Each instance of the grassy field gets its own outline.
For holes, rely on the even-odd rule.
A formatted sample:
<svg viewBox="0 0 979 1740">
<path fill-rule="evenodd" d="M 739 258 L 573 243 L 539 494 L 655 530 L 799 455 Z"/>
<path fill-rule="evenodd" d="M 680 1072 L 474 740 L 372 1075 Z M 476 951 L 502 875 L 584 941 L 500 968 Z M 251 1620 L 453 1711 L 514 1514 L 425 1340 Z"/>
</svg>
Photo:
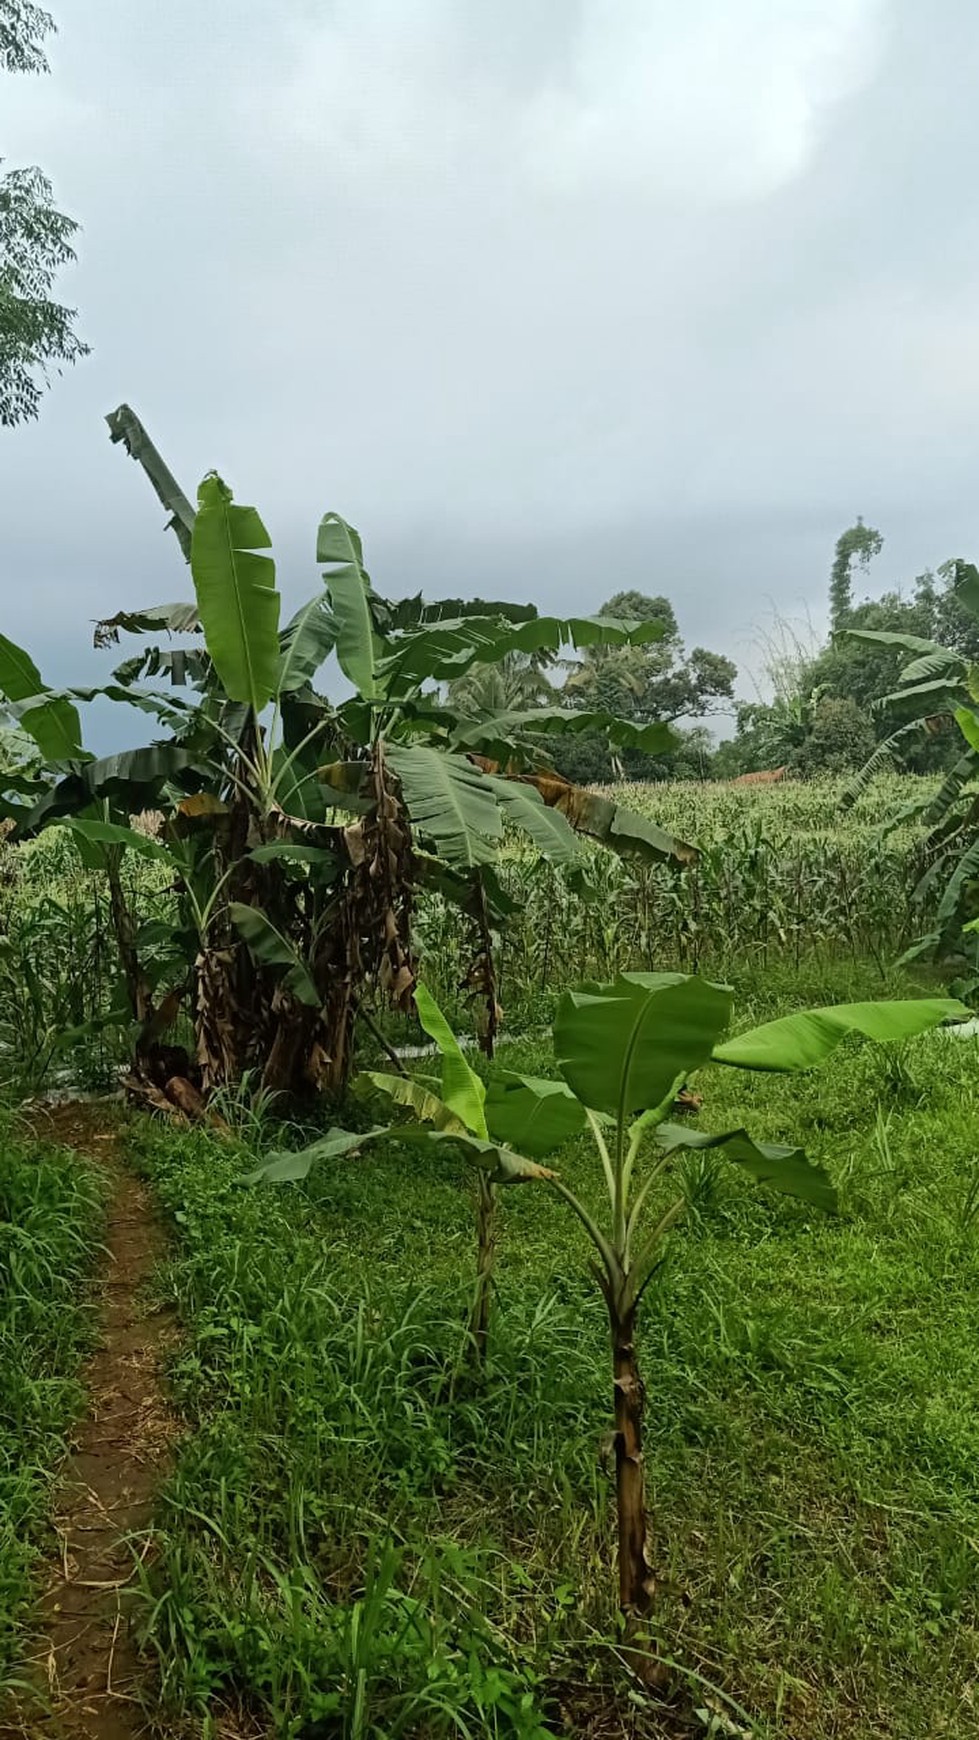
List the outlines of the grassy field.
<svg viewBox="0 0 979 1740">
<path fill-rule="evenodd" d="M 641 1323 L 658 1573 L 657 1648 L 673 1666 L 673 1702 L 640 1693 L 617 1664 L 607 1435 L 611 1413 L 605 1325 L 576 1225 L 543 1185 L 507 1192 L 490 1368 L 484 1385 L 454 1384 L 472 1275 L 472 1207 L 465 1175 L 450 1162 L 390 1149 L 317 1169 L 306 1186 L 243 1188 L 238 1181 L 261 1132 L 251 1127 L 247 1149 L 142 1126 L 133 1155 L 154 1182 L 175 1229 L 174 1255 L 161 1285 L 186 1325 L 172 1384 L 192 1429 L 159 1506 L 159 1556 L 141 1591 L 140 1621 L 176 1732 L 297 1734 L 318 1718 L 317 1736 L 760 1734 L 795 1740 L 912 1740 L 976 1732 L 975 1658 L 979 1635 L 979 1347 L 975 1333 L 979 1248 L 976 1046 L 934 1036 L 893 1051 L 848 1047 L 812 1077 L 783 1081 L 715 1071 L 701 1078 L 706 1128 L 743 1120 L 758 1134 L 803 1141 L 840 1184 L 843 1212 L 831 1220 L 746 1188 L 723 1164 L 691 1164 L 683 1176 L 690 1206 Z M 741 1013 L 752 1020 L 790 1002 L 877 993 L 877 974 L 820 970 L 795 988 L 763 987 Z M 585 1195 L 599 1187 L 584 1151 L 570 1150 L 561 1166 Z M 547 1070 L 549 1058 L 525 1045 L 503 1050 L 499 1064 Z"/>
<path fill-rule="evenodd" d="M 77 1379 L 78 1366 L 92 1331 L 84 1284 L 96 1261 L 101 1217 L 101 1191 L 93 1170 L 79 1160 L 18 1137 L 7 1120 L 0 1124 L 0 1696 L 16 1688 L 22 1638 L 19 1628 L 34 1592 L 31 1577 L 43 1533 L 53 1473 L 83 1399 Z"/>
</svg>

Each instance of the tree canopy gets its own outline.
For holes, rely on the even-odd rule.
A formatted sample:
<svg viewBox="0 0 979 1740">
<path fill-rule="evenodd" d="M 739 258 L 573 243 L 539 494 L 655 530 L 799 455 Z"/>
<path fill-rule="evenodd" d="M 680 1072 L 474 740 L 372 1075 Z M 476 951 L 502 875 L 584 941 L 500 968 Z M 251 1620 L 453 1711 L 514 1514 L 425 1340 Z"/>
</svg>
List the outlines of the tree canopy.
<svg viewBox="0 0 979 1740">
<path fill-rule="evenodd" d="M 562 694 L 566 706 L 607 713 L 641 723 L 655 719 L 674 723 L 682 719 L 699 720 L 732 697 L 737 671 L 731 659 L 699 646 L 686 653 L 672 604 L 666 598 L 632 590 L 616 593 L 601 606 L 600 616 L 659 622 L 664 632 L 658 641 L 642 645 L 588 647 L 567 677 Z M 703 767 L 705 750 L 702 732 L 688 745 L 688 733 L 676 732 L 673 746 L 655 757 L 629 747 L 613 758 L 606 741 L 586 733 L 563 745 L 557 760 L 566 776 L 593 782 L 608 780 L 618 768 L 633 778 L 660 778 L 679 773 L 678 760 L 684 762 L 683 773 Z"/>
<path fill-rule="evenodd" d="M 43 392 L 53 370 L 76 361 L 89 350 L 73 329 L 77 311 L 53 300 L 51 294 L 58 271 L 75 258 L 73 240 L 78 224 L 55 208 L 52 185 L 38 167 L 10 169 L 0 177 L 0 423 L 10 427 L 38 416 Z M 0 70 L 16 73 L 39 73 L 49 70 L 43 43 L 55 27 L 50 15 L 27 0 L 0 0 Z"/>
<path fill-rule="evenodd" d="M 782 765 L 799 774 L 857 770 L 900 723 L 900 705 L 885 700 L 900 688 L 900 673 L 909 660 L 906 648 L 897 642 L 870 644 L 853 631 L 907 637 L 936 643 L 970 661 L 979 660 L 979 622 L 965 607 L 955 583 L 957 564 L 949 561 L 916 577 L 906 593 L 892 589 L 875 598 L 853 599 L 853 570 L 865 572 L 884 544 L 881 534 L 858 519 L 837 541 L 828 585 L 832 635 L 822 647 L 794 644 L 790 655 L 769 663 L 775 694 L 771 701 L 738 703 L 736 736 L 719 747 L 712 769 L 720 778 Z M 956 741 L 952 730 L 936 730 L 910 747 L 904 763 L 915 772 L 943 770 L 956 758 Z"/>
</svg>

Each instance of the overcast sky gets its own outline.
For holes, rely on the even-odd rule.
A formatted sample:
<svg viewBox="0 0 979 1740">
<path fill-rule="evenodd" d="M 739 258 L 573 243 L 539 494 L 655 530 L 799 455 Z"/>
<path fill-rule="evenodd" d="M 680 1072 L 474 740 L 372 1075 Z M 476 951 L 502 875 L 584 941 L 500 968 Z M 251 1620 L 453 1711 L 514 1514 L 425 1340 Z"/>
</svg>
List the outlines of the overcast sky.
<svg viewBox="0 0 979 1740">
<path fill-rule="evenodd" d="M 91 680 L 90 620 L 120 607 L 187 595 L 191 581 L 144 477 L 107 436 L 102 416 L 124 399 L 135 407 L 189 494 L 212 465 L 269 524 L 289 607 L 315 590 L 315 522 L 332 507 L 359 526 L 381 592 L 466 590 L 589 611 L 622 586 L 670 594 L 685 636 L 757 666 L 756 631 L 776 608 L 820 626 L 835 535 L 860 512 L 887 537 L 874 589 L 979 547 L 979 103 L 979 4 L 971 0 L 419 0 L 51 0 L 60 26 L 49 79 L 4 78 L 0 87 L 0 150 L 10 165 L 39 162 L 82 229 L 79 264 L 60 283 L 94 352 L 50 392 L 37 426 L 0 433 L 2 629 L 31 648 L 47 681 Z"/>
</svg>

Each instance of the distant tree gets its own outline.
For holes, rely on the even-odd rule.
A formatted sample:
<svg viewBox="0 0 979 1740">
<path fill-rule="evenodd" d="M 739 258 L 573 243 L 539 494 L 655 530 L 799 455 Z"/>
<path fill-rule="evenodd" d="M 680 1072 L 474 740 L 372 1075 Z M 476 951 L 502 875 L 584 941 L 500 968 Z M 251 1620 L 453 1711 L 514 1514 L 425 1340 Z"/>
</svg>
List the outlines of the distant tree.
<svg viewBox="0 0 979 1740">
<path fill-rule="evenodd" d="M 718 746 L 715 761 L 716 776 L 724 778 L 786 764 L 806 774 L 862 765 L 874 744 L 888 738 L 898 720 L 883 701 L 900 688 L 900 674 L 911 656 L 902 646 L 871 645 L 850 637 L 850 630 L 870 630 L 934 641 L 979 663 L 979 620 L 964 607 L 954 585 L 956 563 L 948 562 L 915 578 L 908 595 L 892 590 L 875 599 L 853 600 L 853 569 L 865 570 L 884 543 L 880 533 L 858 521 L 837 540 L 830 590 L 835 618 L 843 623 L 822 648 L 778 618 L 773 633 L 764 638 L 764 668 L 772 701 L 737 704 L 735 736 Z M 956 753 L 955 734 L 938 732 L 923 738 L 904 758 L 912 772 L 944 770 Z M 853 751 L 845 753 L 844 740 L 848 732 L 853 736 Z"/>
<path fill-rule="evenodd" d="M 601 607 L 601 615 L 659 621 L 666 631 L 660 641 L 643 646 L 587 648 L 581 662 L 573 668 L 560 694 L 564 705 L 591 710 L 600 710 L 638 721 L 700 719 L 715 710 L 719 702 L 731 701 L 738 669 L 728 657 L 697 646 L 687 656 L 673 609 L 667 598 L 633 591 L 618 592 Z M 584 736 L 562 742 L 560 770 L 581 783 L 601 783 L 621 772 L 632 778 L 650 779 L 672 777 L 675 754 L 652 759 L 636 751 L 625 751 L 614 766 L 605 741 Z"/>
<path fill-rule="evenodd" d="M 462 716 L 481 718 L 511 711 L 527 710 L 558 702 L 555 692 L 544 671 L 542 660 L 519 653 L 508 653 L 493 665 L 478 665 L 448 686 L 448 699 L 452 707 Z"/>
<path fill-rule="evenodd" d="M 818 701 L 813 709 L 811 724 L 804 740 L 789 759 L 789 766 L 803 775 L 846 772 L 860 768 L 873 752 L 876 742 L 874 727 L 868 715 L 851 699 L 826 696 Z"/>
<path fill-rule="evenodd" d="M 669 776 L 675 780 L 695 781 L 709 780 L 714 777 L 715 747 L 710 731 L 704 726 L 699 725 L 678 731 L 678 745 L 669 762 Z"/>
<path fill-rule="evenodd" d="M 855 524 L 842 533 L 837 541 L 830 579 L 830 626 L 834 634 L 847 626 L 852 606 L 853 574 L 854 564 L 865 574 L 870 563 L 882 550 L 883 536 L 875 529 L 864 525 L 862 518 L 858 516 Z"/>
<path fill-rule="evenodd" d="M 817 654 L 809 669 L 811 686 L 821 688 L 834 697 L 851 699 L 862 709 L 869 712 L 881 696 L 894 687 L 900 670 L 908 661 L 908 654 L 899 647 L 886 650 L 851 639 L 845 631 L 834 638 Z M 852 607 L 847 620 L 847 629 L 872 629 L 930 638 L 934 611 L 929 603 L 890 592 L 875 600 L 864 601 Z"/>
<path fill-rule="evenodd" d="M 75 311 L 52 300 L 50 295 L 58 269 L 75 258 L 72 240 L 78 225 L 55 208 L 52 185 L 37 167 L 11 170 L 0 177 L 0 425 L 11 426 L 36 417 L 52 368 L 73 363 L 89 349 L 74 333 Z M 55 27 L 51 16 L 26 0 L 0 0 L 0 71 L 36 73 L 49 70 L 42 43 Z"/>
</svg>

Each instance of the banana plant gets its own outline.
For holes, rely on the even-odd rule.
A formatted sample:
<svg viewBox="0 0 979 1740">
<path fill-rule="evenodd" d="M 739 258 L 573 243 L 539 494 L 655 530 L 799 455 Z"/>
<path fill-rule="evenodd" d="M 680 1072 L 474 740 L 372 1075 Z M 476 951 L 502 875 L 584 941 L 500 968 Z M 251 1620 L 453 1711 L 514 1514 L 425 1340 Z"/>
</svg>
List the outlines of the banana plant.
<svg viewBox="0 0 979 1740">
<path fill-rule="evenodd" d="M 592 1248 L 591 1266 L 609 1316 L 612 1361 L 620 1605 L 631 1623 L 648 1613 L 655 1591 L 649 1539 L 643 1454 L 645 1391 L 637 1354 L 637 1318 L 644 1293 L 661 1263 L 665 1236 L 684 1212 L 686 1196 L 667 1187 L 677 1157 L 691 1150 L 715 1149 L 753 1180 L 826 1212 L 836 1208 L 836 1193 L 826 1172 L 798 1147 L 759 1140 L 741 1127 L 709 1133 L 675 1122 L 673 1110 L 680 1088 L 707 1065 L 782 1072 L 812 1069 L 850 1034 L 880 1041 L 903 1039 L 969 1013 L 953 998 L 843 1005 L 801 1011 L 725 1040 L 732 1013 L 732 994 L 728 987 L 680 974 L 628 973 L 607 984 L 588 984 L 563 995 L 553 1028 L 558 1080 L 508 1074 L 493 1084 L 485 1106 L 489 1136 L 541 1161 L 583 1133 L 589 1135 L 608 1199 L 599 1213 L 569 1186 L 560 1170 L 547 1179 L 582 1225 Z"/>
<path fill-rule="evenodd" d="M 315 1163 L 359 1150 L 380 1138 L 453 1145 L 472 1164 L 476 1183 L 476 1282 L 467 1340 L 477 1367 L 486 1361 L 497 1235 L 497 1186 L 553 1178 L 550 1169 L 492 1138 L 485 1119 L 486 1085 L 471 1068 L 452 1029 L 425 985 L 416 984 L 413 999 L 422 1028 L 435 1043 L 441 1058 L 440 1079 L 371 1071 L 362 1072 L 354 1085 L 361 1098 L 372 1098 L 380 1093 L 395 1106 L 410 1111 L 417 1123 L 375 1126 L 363 1134 L 333 1129 L 325 1138 L 296 1153 L 275 1153 L 246 1176 L 245 1182 L 287 1182 L 305 1179 Z"/>
<path fill-rule="evenodd" d="M 923 956 L 964 959 L 968 976 L 957 981 L 955 988 L 972 995 L 979 987 L 979 954 L 974 939 L 979 926 L 975 893 L 979 877 L 979 799 L 975 788 L 979 773 L 979 667 L 958 650 L 927 639 L 897 632 L 850 629 L 846 635 L 883 651 L 898 648 L 909 656 L 900 673 L 898 687 L 875 703 L 878 711 L 889 711 L 899 723 L 852 779 L 843 795 L 844 804 L 852 804 L 878 774 L 898 764 L 924 738 L 951 725 L 958 729 L 959 753 L 936 790 L 900 806 L 886 819 L 888 829 L 912 820 L 927 825 L 931 861 L 914 896 L 922 899 L 930 888 L 943 887 L 933 930 L 919 939 L 903 957 L 905 961 Z M 951 565 L 953 598 L 965 615 L 979 622 L 979 567 L 960 560 Z"/>
<path fill-rule="evenodd" d="M 355 1024 L 373 987 L 406 1009 L 416 980 L 410 922 L 418 888 L 428 881 L 458 903 L 474 933 L 471 994 L 482 1003 L 482 1034 L 490 1050 L 498 1017 L 492 945 L 503 907 L 495 872 L 506 827 L 519 829 L 555 864 L 572 860 L 582 832 L 647 860 L 689 860 L 693 850 L 648 820 L 562 779 L 551 766 L 548 745 L 560 731 L 603 730 L 610 740 L 658 753 L 670 740 L 669 728 L 547 706 L 521 708 L 496 717 L 460 716 L 445 702 L 446 687 L 508 658 L 540 660 L 572 647 L 637 644 L 660 638 L 660 625 L 597 617 L 543 618 L 528 604 L 383 599 L 373 590 L 358 533 L 334 512 L 323 515 L 316 538 L 319 590 L 283 627 L 269 534 L 255 508 L 237 503 L 220 476 L 207 474 L 193 508 L 133 412 L 122 406 L 109 420 L 111 433 L 141 465 L 164 506 L 193 580 L 194 600 L 120 612 L 97 625 L 96 644 L 111 647 L 122 634 L 191 636 L 189 644 L 154 643 L 120 663 L 99 693 L 154 714 L 169 734 L 149 746 L 103 759 L 86 758 L 61 713 L 97 691 L 45 692 L 35 669 L 0 651 L 0 693 L 21 709 L 25 728 L 50 730 L 51 777 L 19 823 L 25 833 L 70 817 L 126 826 L 130 810 L 161 809 L 180 916 L 173 935 L 192 939 L 181 980 L 196 1028 L 194 1069 L 205 1091 L 256 1070 L 266 1089 L 341 1091 L 349 1078 Z M 315 686 L 331 655 L 356 694 L 332 703 Z"/>
</svg>

